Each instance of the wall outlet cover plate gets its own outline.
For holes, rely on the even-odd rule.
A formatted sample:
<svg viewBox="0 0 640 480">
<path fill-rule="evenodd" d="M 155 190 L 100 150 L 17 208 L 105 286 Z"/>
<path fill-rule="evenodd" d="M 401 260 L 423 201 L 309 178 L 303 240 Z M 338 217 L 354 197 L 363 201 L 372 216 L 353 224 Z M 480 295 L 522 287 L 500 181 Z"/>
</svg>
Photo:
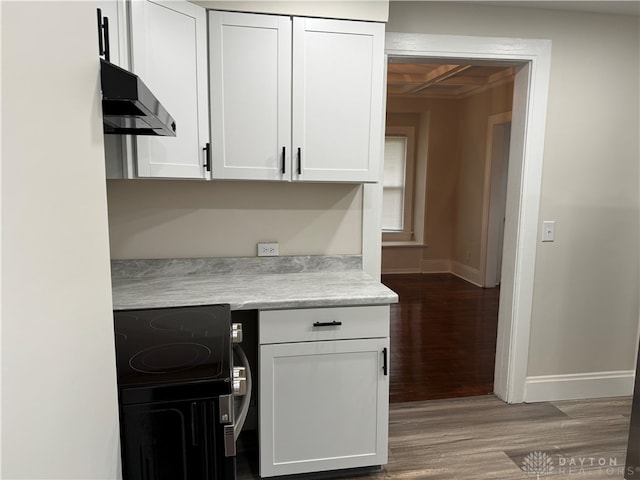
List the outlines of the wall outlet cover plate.
<svg viewBox="0 0 640 480">
<path fill-rule="evenodd" d="M 279 244 L 276 242 L 262 242 L 257 244 L 257 254 L 259 257 L 264 256 L 279 256 Z"/>
</svg>

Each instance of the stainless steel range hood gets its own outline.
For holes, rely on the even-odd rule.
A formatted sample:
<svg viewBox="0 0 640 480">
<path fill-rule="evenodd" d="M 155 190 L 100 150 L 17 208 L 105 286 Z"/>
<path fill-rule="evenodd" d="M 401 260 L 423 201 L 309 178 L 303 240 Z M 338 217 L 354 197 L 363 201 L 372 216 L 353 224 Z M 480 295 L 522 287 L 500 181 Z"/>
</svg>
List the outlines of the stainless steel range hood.
<svg viewBox="0 0 640 480">
<path fill-rule="evenodd" d="M 144 83 L 136 75 L 101 58 L 101 73 L 103 120 L 105 134 L 153 135 L 162 136 L 176 136 L 176 122 Z"/>
</svg>

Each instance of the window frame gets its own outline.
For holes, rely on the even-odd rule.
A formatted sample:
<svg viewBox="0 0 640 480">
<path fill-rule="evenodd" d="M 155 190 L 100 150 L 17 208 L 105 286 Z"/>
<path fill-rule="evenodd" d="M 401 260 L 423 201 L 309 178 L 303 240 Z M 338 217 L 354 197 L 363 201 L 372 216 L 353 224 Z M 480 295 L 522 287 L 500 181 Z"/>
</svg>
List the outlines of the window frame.
<svg viewBox="0 0 640 480">
<path fill-rule="evenodd" d="M 400 231 L 382 230 L 382 242 L 411 242 L 415 240 L 414 227 L 414 196 L 415 174 L 415 145 L 416 141 L 415 128 L 410 126 L 387 126 L 385 133 L 385 144 L 387 137 L 406 137 L 405 168 L 404 188 L 403 211 L 403 229 Z M 384 191 L 384 183 L 382 188 Z"/>
</svg>

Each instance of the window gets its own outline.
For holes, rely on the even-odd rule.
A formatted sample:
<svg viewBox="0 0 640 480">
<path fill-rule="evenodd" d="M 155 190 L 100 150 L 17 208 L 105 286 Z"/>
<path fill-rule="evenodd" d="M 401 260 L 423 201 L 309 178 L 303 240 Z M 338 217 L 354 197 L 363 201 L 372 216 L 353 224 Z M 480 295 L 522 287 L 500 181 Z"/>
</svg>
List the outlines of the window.
<svg viewBox="0 0 640 480">
<path fill-rule="evenodd" d="M 404 223 L 404 202 L 406 171 L 406 151 L 407 141 L 406 137 L 400 136 L 387 136 L 385 139 L 384 162 L 383 189 L 383 201 L 382 224 L 384 231 L 403 231 Z"/>
<path fill-rule="evenodd" d="M 383 241 L 414 241 L 413 228 L 413 181 L 414 159 L 413 151 L 414 135 L 414 129 L 409 127 L 388 127 L 385 139 L 383 187 L 383 198 L 382 219 Z"/>
</svg>

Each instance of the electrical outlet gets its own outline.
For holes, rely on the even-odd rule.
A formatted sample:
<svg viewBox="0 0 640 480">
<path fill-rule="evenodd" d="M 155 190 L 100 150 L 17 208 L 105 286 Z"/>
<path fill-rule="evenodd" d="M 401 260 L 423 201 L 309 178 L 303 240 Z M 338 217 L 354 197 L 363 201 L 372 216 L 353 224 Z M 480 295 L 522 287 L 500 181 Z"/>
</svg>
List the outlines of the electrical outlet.
<svg viewBox="0 0 640 480">
<path fill-rule="evenodd" d="M 259 257 L 264 256 L 279 256 L 279 244 L 276 242 L 270 242 L 266 243 L 257 243 L 257 254 Z"/>
</svg>

